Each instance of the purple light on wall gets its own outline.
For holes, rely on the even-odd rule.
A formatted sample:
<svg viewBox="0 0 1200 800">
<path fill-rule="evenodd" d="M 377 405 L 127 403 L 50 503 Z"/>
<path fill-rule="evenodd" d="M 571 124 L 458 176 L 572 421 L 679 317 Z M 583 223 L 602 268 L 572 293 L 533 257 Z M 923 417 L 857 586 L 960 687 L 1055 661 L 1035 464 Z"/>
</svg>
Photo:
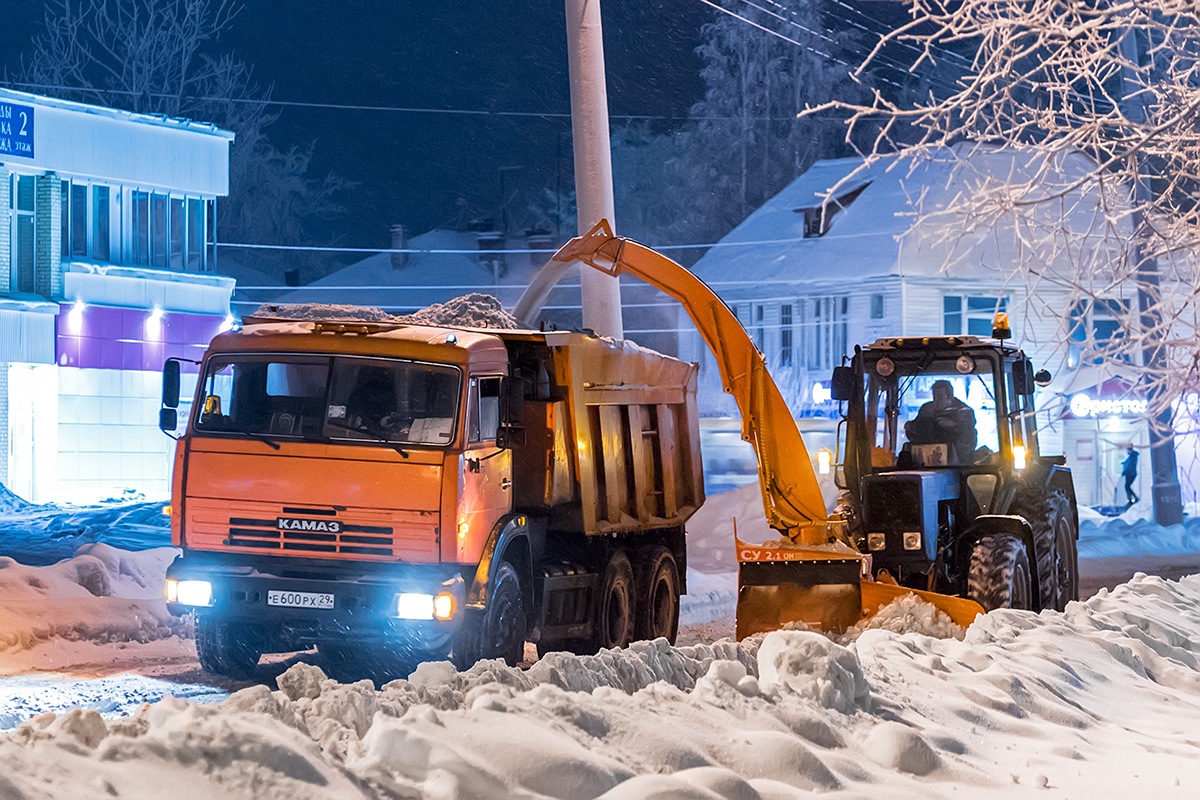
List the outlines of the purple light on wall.
<svg viewBox="0 0 1200 800">
<path fill-rule="evenodd" d="M 165 359 L 172 357 L 198 361 L 212 338 L 220 332 L 226 320 L 224 316 L 178 312 L 161 312 L 157 325 L 147 324 L 153 314 L 152 310 L 79 305 L 63 303 L 56 321 L 56 355 L 58 365 L 83 368 L 159 371 Z M 182 365 L 186 371 L 196 371 L 197 367 L 185 361 Z"/>
</svg>

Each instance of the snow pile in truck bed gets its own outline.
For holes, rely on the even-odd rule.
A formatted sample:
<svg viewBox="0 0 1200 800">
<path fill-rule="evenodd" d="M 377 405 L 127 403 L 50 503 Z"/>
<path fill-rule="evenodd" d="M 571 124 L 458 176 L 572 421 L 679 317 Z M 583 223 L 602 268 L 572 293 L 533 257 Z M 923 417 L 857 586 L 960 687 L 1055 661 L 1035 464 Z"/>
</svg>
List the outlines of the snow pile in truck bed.
<svg viewBox="0 0 1200 800">
<path fill-rule="evenodd" d="M 444 663 L 425 665 L 409 678 L 375 690 L 369 683 L 339 684 L 301 663 L 278 677 L 278 691 L 261 685 L 242 690 L 216 706 L 166 699 L 124 719 L 108 720 L 87 709 L 40 716 L 0 738 L 0 795 L 29 798 L 154 797 L 319 798 L 652 798 L 773 800 L 810 794 L 845 798 L 1014 797 L 1194 797 L 1200 795 L 1200 741 L 1200 578 L 1174 582 L 1141 576 L 1127 585 L 1059 612 L 992 612 L 968 628 L 964 641 L 869 629 L 847 646 L 806 630 L 779 631 L 743 645 L 673 648 L 660 641 L 588 658 L 556 654 L 526 672 L 488 661 L 460 674 Z"/>
<path fill-rule="evenodd" d="M 297 320 L 339 320 L 364 322 L 407 323 L 435 326 L 501 329 L 519 329 L 523 327 L 512 315 L 503 309 L 499 300 L 493 296 L 480 293 L 470 293 L 443 303 L 435 303 L 410 315 L 394 315 L 375 307 L 316 303 L 292 304 L 264 304 L 251 317 Z"/>
<path fill-rule="evenodd" d="M 146 642 L 186 633 L 190 624 L 167 613 L 162 594 L 166 568 L 178 552 L 173 548 L 159 548 L 133 553 L 102 544 L 90 544 L 80 548 L 76 556 L 49 566 L 33 567 L 20 564 L 8 557 L 0 557 L 0 653 L 16 648 L 28 648 L 48 639 L 61 639 L 105 644 L 117 642 Z"/>
</svg>

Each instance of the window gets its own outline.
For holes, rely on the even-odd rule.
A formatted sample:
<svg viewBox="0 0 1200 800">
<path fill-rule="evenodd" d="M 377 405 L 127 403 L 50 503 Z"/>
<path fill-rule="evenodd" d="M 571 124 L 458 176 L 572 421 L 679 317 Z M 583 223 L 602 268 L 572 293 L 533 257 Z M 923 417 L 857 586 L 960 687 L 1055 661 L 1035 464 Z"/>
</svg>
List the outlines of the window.
<svg viewBox="0 0 1200 800">
<path fill-rule="evenodd" d="M 184 199 L 171 198 L 169 203 L 170 211 L 170 268 L 174 270 L 184 270 L 185 225 L 184 208 Z"/>
<path fill-rule="evenodd" d="M 783 367 L 791 367 L 793 363 L 793 331 L 792 327 L 793 321 L 793 308 L 791 304 L 781 304 L 780 309 L 780 342 L 779 365 Z"/>
<path fill-rule="evenodd" d="M 190 197 L 187 201 L 187 269 L 193 271 L 200 271 L 203 266 L 203 247 L 205 239 L 204 232 L 204 201 Z"/>
<path fill-rule="evenodd" d="M 846 351 L 848 336 L 849 297 L 845 296 L 810 298 L 799 305 L 805 317 L 801 319 L 802 330 L 802 345 L 805 355 L 804 362 L 807 369 L 815 371 L 830 370 L 840 364 Z"/>
<path fill-rule="evenodd" d="M 945 295 L 943 299 L 943 335 L 971 335 L 989 337 L 992 333 L 995 315 L 1007 311 L 1007 297 L 979 296 Z"/>
<path fill-rule="evenodd" d="M 815 238 L 825 235 L 828 231 L 835 215 L 846 208 L 869 186 L 869 181 L 835 198 L 830 198 L 828 202 L 816 206 L 793 209 L 796 213 L 803 214 L 804 218 L 803 238 Z"/>
<path fill-rule="evenodd" d="M 884 294 L 872 294 L 870 297 L 870 318 L 874 320 L 884 319 Z"/>
<path fill-rule="evenodd" d="M 34 246 L 35 224 L 35 180 L 34 176 L 14 175 L 12 181 L 11 201 L 14 214 L 14 234 L 13 250 L 14 254 L 11 284 L 14 291 L 20 293 L 32 293 L 36 292 Z"/>
<path fill-rule="evenodd" d="M 97 261 L 106 262 L 110 260 L 110 190 L 108 186 L 93 185 L 92 189 L 93 197 L 93 221 L 92 258 Z"/>
<path fill-rule="evenodd" d="M 471 379 L 468 400 L 468 439 L 471 443 L 495 440 L 498 431 L 500 419 L 500 398 L 501 378 L 497 377 Z"/>
<path fill-rule="evenodd" d="M 765 332 L 764 321 L 765 313 L 763 304 L 754 304 L 754 342 L 760 352 L 763 352 L 765 347 Z"/>
<path fill-rule="evenodd" d="M 149 193 L 134 190 L 132 194 L 132 213 L 131 218 L 133 246 L 132 260 L 135 265 L 149 265 L 150 261 Z"/>
<path fill-rule="evenodd" d="M 168 229 L 167 224 L 167 199 L 165 195 L 159 194 L 152 194 L 150 200 L 150 215 L 149 219 L 150 231 L 150 264 L 155 267 L 166 268 L 168 263 L 167 254 Z"/>
<path fill-rule="evenodd" d="M 1082 361 L 1099 364 L 1105 355 L 1114 355 L 1113 351 L 1119 347 L 1124 338 L 1126 328 L 1132 328 L 1135 324 L 1129 300 L 1105 298 L 1076 301 L 1071 307 L 1068 363 L 1072 368 Z M 1123 353 L 1119 356 L 1124 360 L 1128 360 L 1128 354 Z"/>
<path fill-rule="evenodd" d="M 204 263 L 205 224 L 204 200 L 196 198 L 171 197 L 164 194 L 134 191 L 132 195 L 131 227 L 132 231 L 132 262 L 137 265 L 171 269 L 201 271 Z"/>
</svg>

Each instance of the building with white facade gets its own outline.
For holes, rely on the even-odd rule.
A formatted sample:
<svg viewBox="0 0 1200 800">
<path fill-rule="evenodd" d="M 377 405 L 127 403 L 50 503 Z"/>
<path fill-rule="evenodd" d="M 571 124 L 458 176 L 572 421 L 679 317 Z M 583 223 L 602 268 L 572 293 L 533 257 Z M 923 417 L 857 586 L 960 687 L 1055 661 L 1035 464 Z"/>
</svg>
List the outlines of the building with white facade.
<svg viewBox="0 0 1200 800">
<path fill-rule="evenodd" d="M 983 186 L 1026 185 L 1037 173 L 1034 154 L 974 145 L 963 145 L 919 162 L 886 160 L 864 169 L 861 158 L 819 162 L 745 220 L 692 268 L 732 306 L 767 358 L 771 370 L 816 447 L 831 446 L 837 411 L 827 392 L 831 372 L 855 347 L 883 336 L 990 335 L 995 312 L 1008 312 L 1016 342 L 1055 377 L 1051 386 L 1038 392 L 1042 452 L 1065 452 L 1074 471 L 1079 501 L 1093 505 L 1112 505 L 1128 442 L 1143 449 L 1138 494 L 1151 496 L 1144 399 L 1118 374 L 1097 368 L 1095 351 L 1120 333 L 1114 316 L 1136 305 L 1136 294 L 1127 286 L 1106 284 L 1106 264 L 1122 257 L 1130 229 L 1091 192 L 1067 189 L 1094 164 L 1080 153 L 1058 158 L 1045 196 L 1063 195 L 1037 207 L 1021 209 L 1003 203 L 975 204 Z M 714 418 L 734 414 L 731 398 L 721 393 L 712 360 L 696 336 L 681 337 L 681 357 L 701 361 L 701 413 Z M 1080 281 L 1094 283 L 1081 294 Z"/>
<path fill-rule="evenodd" d="M 211 247 L 215 202 L 228 193 L 228 150 L 234 135 L 209 124 L 126 112 L 0 89 L 0 378 L 0 482 L 30 501 L 89 501 L 131 490 L 164 497 L 169 487 L 171 441 L 157 429 L 162 360 L 168 357 L 197 358 L 213 335 L 228 322 L 233 280 L 211 274 Z"/>
</svg>

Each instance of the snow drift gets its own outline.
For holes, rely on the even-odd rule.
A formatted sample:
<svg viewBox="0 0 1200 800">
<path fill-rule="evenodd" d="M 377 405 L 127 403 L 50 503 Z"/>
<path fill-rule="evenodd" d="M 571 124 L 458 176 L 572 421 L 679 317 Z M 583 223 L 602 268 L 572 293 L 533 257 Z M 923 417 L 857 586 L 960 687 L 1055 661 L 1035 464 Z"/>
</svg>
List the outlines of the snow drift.
<svg viewBox="0 0 1200 800">
<path fill-rule="evenodd" d="M 808 630 L 780 631 L 746 643 L 673 648 L 661 640 L 587 658 L 555 653 L 525 672 L 487 661 L 461 673 L 444 663 L 422 665 L 410 678 L 375 689 L 369 683 L 339 684 L 311 665 L 297 664 L 278 678 L 278 690 L 254 685 L 213 706 L 168 699 L 114 721 L 87 709 L 39 716 L 0 738 L 1 793 L 16 797 L 159 797 L 166 786 L 178 797 L 652 798 L 784 798 L 814 792 L 840 797 L 931 797 L 964 788 L 974 797 L 1010 797 L 1047 787 L 1055 797 L 1195 796 L 1200 789 L 1200 744 L 1193 733 L 1200 722 L 1200 577 L 1174 582 L 1141 576 L 1129 584 L 1058 612 L 994 612 L 975 621 L 962 640 L 870 629 L 845 646 Z"/>
</svg>

